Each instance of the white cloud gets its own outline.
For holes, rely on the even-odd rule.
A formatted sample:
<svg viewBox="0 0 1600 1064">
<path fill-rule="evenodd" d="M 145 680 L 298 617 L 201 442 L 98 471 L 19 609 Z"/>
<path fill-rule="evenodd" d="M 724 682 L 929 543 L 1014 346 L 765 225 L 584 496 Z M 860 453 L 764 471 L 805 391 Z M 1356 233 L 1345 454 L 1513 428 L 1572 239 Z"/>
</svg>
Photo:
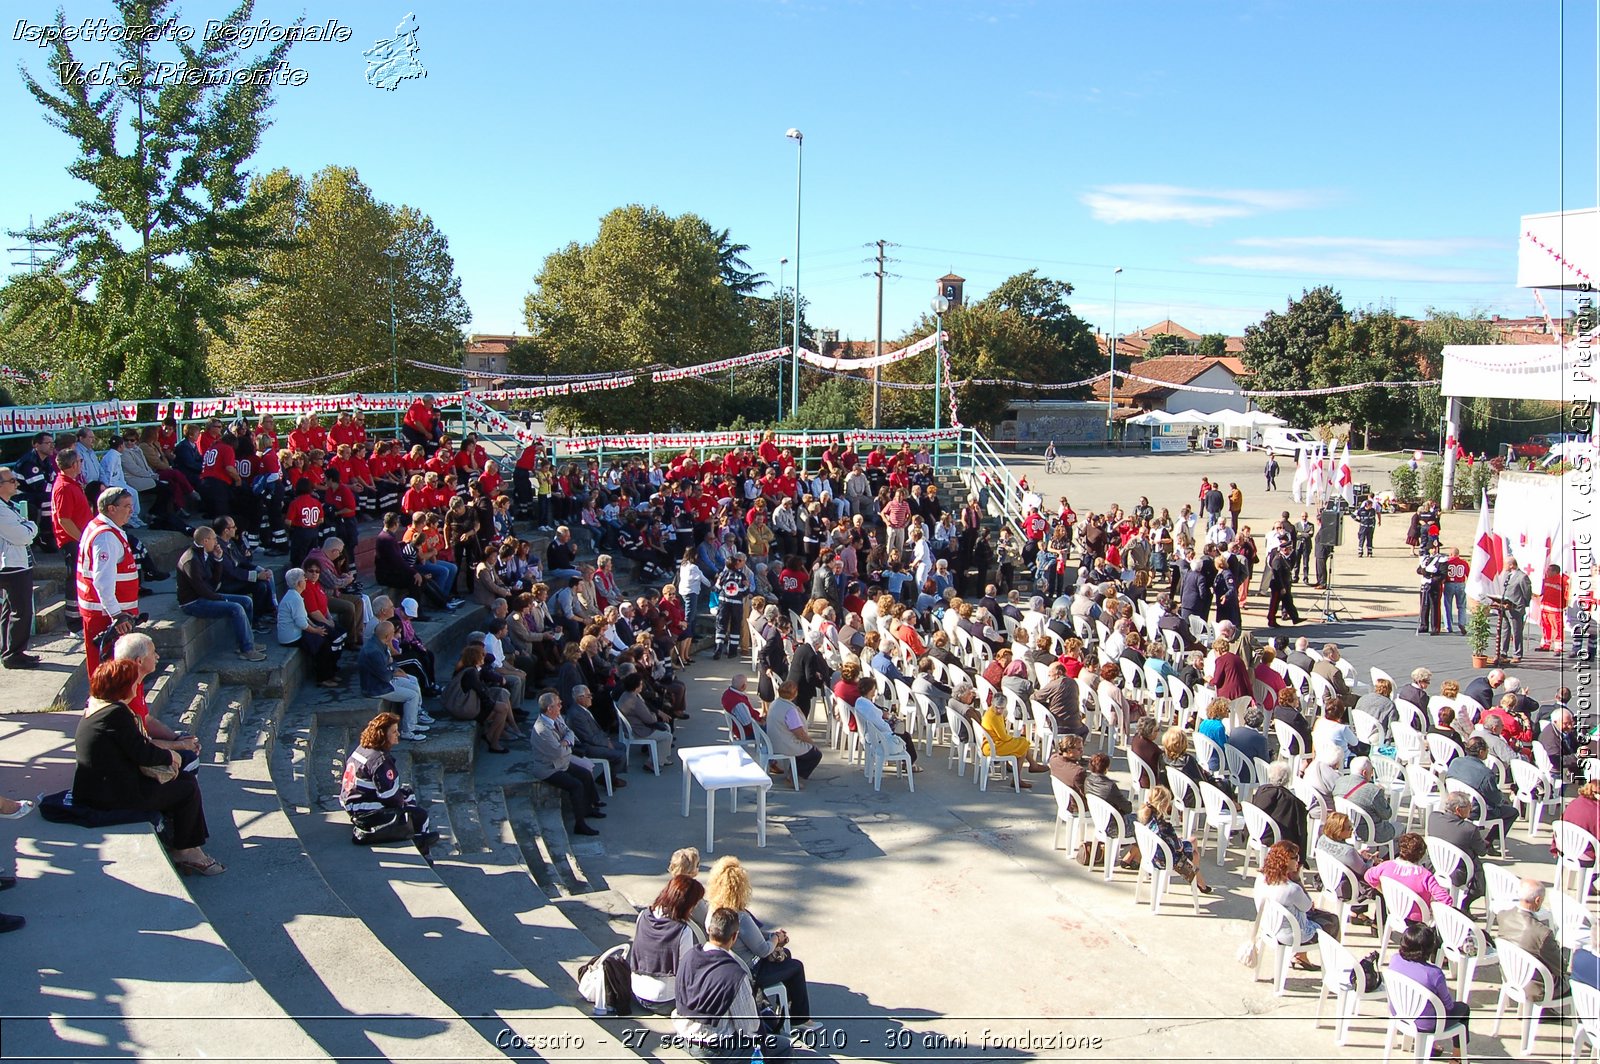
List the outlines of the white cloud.
<svg viewBox="0 0 1600 1064">
<path fill-rule="evenodd" d="M 1134 221 L 1161 222 L 1179 221 L 1197 225 L 1209 225 L 1220 220 L 1248 217 L 1270 212 L 1309 208 L 1324 202 L 1325 196 L 1308 190 L 1229 189 L 1202 189 L 1153 184 L 1103 185 L 1079 198 L 1089 208 L 1094 218 L 1109 223 Z"/>
</svg>

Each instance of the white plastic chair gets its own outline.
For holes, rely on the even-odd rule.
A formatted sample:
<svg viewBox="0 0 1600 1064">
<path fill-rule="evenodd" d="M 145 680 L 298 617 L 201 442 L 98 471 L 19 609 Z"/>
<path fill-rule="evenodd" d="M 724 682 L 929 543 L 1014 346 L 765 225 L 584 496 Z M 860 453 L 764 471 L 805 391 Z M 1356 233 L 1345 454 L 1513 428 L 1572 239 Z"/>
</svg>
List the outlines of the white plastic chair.
<svg viewBox="0 0 1600 1064">
<path fill-rule="evenodd" d="M 1220 773 L 1226 775 L 1228 763 L 1224 745 L 1218 743 L 1197 731 L 1193 736 L 1195 755 L 1203 767 L 1214 774 Z"/>
<path fill-rule="evenodd" d="M 1445 1011 L 1442 1000 L 1419 982 L 1392 971 L 1385 971 L 1384 981 L 1391 1012 L 1384 1040 L 1384 1063 L 1389 1062 L 1396 1034 L 1414 1040 L 1414 1060 L 1420 1063 L 1430 1060 L 1435 1042 L 1439 1040 L 1460 1039 L 1464 1046 L 1466 1030 L 1464 1022 L 1444 1023 Z M 1419 1031 L 1415 1023 L 1431 1009 L 1435 1030 Z"/>
<path fill-rule="evenodd" d="M 1513 790 L 1513 801 L 1524 810 L 1528 826 L 1528 839 L 1536 840 L 1544 811 L 1547 806 L 1559 805 L 1559 799 L 1550 797 L 1554 792 L 1550 786 L 1548 778 L 1534 763 L 1518 759 L 1509 765 Z"/>
<path fill-rule="evenodd" d="M 863 738 L 859 721 L 855 720 L 854 708 L 835 696 L 833 702 L 833 710 L 837 723 L 837 747 L 843 747 L 846 752 L 846 763 L 852 765 L 864 760 Z"/>
<path fill-rule="evenodd" d="M 882 781 L 886 766 L 891 763 L 899 765 L 912 793 L 915 789 L 912 760 L 909 752 L 896 736 L 888 735 L 874 728 L 864 728 L 866 774 L 875 791 L 881 791 Z"/>
<path fill-rule="evenodd" d="M 796 758 L 792 755 L 774 753 L 768 733 L 758 724 L 755 730 L 753 758 L 764 770 L 774 763 L 787 763 L 787 769 L 795 791 L 801 791 L 802 785 Z"/>
<path fill-rule="evenodd" d="M 1579 886 L 1577 897 L 1580 902 L 1584 901 L 1595 886 L 1597 871 L 1597 864 L 1600 860 L 1600 839 L 1577 824 L 1559 819 L 1552 824 L 1557 852 L 1556 861 L 1557 868 L 1556 881 L 1558 888 L 1565 891 L 1569 875 L 1577 875 Z M 1589 856 L 1589 864 L 1586 868 L 1581 862 L 1586 852 Z"/>
<path fill-rule="evenodd" d="M 1359 964 L 1357 957 L 1349 950 L 1325 931 L 1318 929 L 1317 936 L 1322 973 L 1321 988 L 1319 993 L 1315 1026 L 1321 1027 L 1324 1004 L 1330 995 L 1334 997 L 1337 1011 L 1335 1020 L 1336 1044 L 1342 1046 L 1347 1042 L 1350 1021 L 1359 1014 L 1361 1002 L 1365 1000 L 1385 1000 L 1386 992 L 1382 989 L 1360 993 L 1350 988 L 1350 974 Z"/>
<path fill-rule="evenodd" d="M 659 757 L 656 744 L 653 740 L 636 738 L 631 725 L 625 715 L 618 713 L 617 717 L 619 730 L 619 738 L 625 747 L 625 752 L 630 752 L 631 758 L 631 748 L 638 747 L 644 748 L 648 751 L 652 774 L 659 776 L 660 772 Z"/>
<path fill-rule="evenodd" d="M 1274 974 L 1275 995 L 1282 996 L 1285 992 L 1287 975 L 1292 958 L 1309 940 L 1303 937 L 1301 924 L 1297 916 L 1279 902 L 1264 901 L 1260 922 L 1259 941 L 1275 947 Z M 1266 950 L 1262 948 L 1258 954 L 1258 971 L 1260 960 L 1265 958 Z"/>
<path fill-rule="evenodd" d="M 745 730 L 727 710 L 719 710 L 724 722 L 725 741 L 729 744 L 743 747 L 750 752 L 754 753 L 755 741 L 753 735 L 743 738 L 735 739 L 734 736 L 741 733 Z M 760 729 L 760 725 L 754 723 L 748 728 L 752 733 Z"/>
<path fill-rule="evenodd" d="M 1434 732 L 1427 732 L 1424 737 L 1429 756 L 1432 762 L 1437 765 L 1447 765 L 1457 757 L 1464 756 L 1463 748 L 1458 741 L 1450 737 Z"/>
<path fill-rule="evenodd" d="M 1476 863 L 1471 855 L 1455 845 L 1434 836 L 1426 836 L 1424 840 L 1432 868 L 1438 881 L 1450 891 L 1458 907 L 1462 905 L 1477 871 Z M 1457 886 L 1454 881 L 1458 874 L 1464 881 L 1463 885 Z"/>
<path fill-rule="evenodd" d="M 1393 690 L 1398 690 L 1400 686 L 1394 682 L 1393 677 L 1385 671 L 1373 665 L 1369 670 L 1371 681 L 1374 688 L 1379 680 L 1388 680 L 1391 684 Z"/>
<path fill-rule="evenodd" d="M 1499 837 L 1499 850 L 1503 858 L 1509 856 L 1507 846 L 1507 827 L 1505 821 L 1490 815 L 1490 807 L 1486 796 L 1471 786 L 1459 780 L 1451 779 L 1447 785 L 1450 790 L 1465 794 L 1472 803 L 1472 821 L 1484 833 L 1486 841 L 1492 842 L 1497 833 Z"/>
<path fill-rule="evenodd" d="M 1160 778 L 1153 767 L 1130 747 L 1127 752 L 1131 779 L 1130 788 L 1135 804 L 1140 802 L 1149 789 L 1159 784 Z"/>
<path fill-rule="evenodd" d="M 1500 864 L 1484 863 L 1483 870 L 1486 888 L 1484 925 L 1486 931 L 1492 933 L 1498 914 L 1517 906 L 1521 887 L 1519 877 L 1510 869 Z"/>
<path fill-rule="evenodd" d="M 1227 863 L 1227 852 L 1234 833 L 1244 828 L 1244 821 L 1238 804 L 1225 792 L 1213 784 L 1203 780 L 1198 785 L 1205 811 L 1205 824 L 1200 840 L 1200 849 L 1203 853 L 1206 838 L 1215 830 L 1217 837 L 1216 859 L 1219 868 Z M 1197 862 L 1202 854 L 1197 852 L 1196 856 Z"/>
<path fill-rule="evenodd" d="M 1291 775 L 1298 776 L 1305 762 L 1310 759 L 1304 738 L 1286 720 L 1274 719 L 1272 723 L 1279 746 L 1278 757 L 1291 761 Z"/>
<path fill-rule="evenodd" d="M 1374 716 L 1362 710 L 1353 710 L 1351 716 L 1351 725 L 1359 740 L 1375 748 L 1383 744 L 1385 737 L 1385 729 L 1383 724 Z"/>
<path fill-rule="evenodd" d="M 1158 914 L 1160 902 L 1176 873 L 1174 869 L 1175 856 L 1171 848 L 1147 825 L 1136 821 L 1134 825 L 1135 835 L 1140 852 L 1140 865 L 1135 879 L 1134 904 L 1138 904 L 1141 887 L 1147 876 L 1151 883 L 1150 912 Z M 1199 915 L 1199 892 L 1193 881 L 1188 881 L 1194 914 Z M 1161 856 L 1164 867 L 1157 867 L 1156 860 L 1157 853 Z"/>
<path fill-rule="evenodd" d="M 1459 910 L 1448 906 L 1436 906 L 1433 911 L 1435 927 L 1441 938 L 1441 957 L 1455 967 L 1457 974 L 1455 994 L 1458 1000 L 1469 1001 L 1474 973 L 1480 965 L 1495 965 L 1499 957 L 1488 949 L 1486 934 L 1472 920 Z"/>
<path fill-rule="evenodd" d="M 1322 884 L 1320 893 L 1326 900 L 1326 908 L 1338 916 L 1342 937 L 1351 934 L 1350 918 L 1353 905 L 1357 903 L 1363 883 L 1354 871 L 1321 848 L 1314 848 L 1313 860 Z M 1349 899 L 1340 897 L 1340 887 L 1346 887 Z"/>
<path fill-rule="evenodd" d="M 1391 858 L 1395 851 L 1395 841 L 1393 837 L 1386 842 L 1377 842 L 1378 827 L 1374 818 L 1367 810 L 1341 795 L 1334 795 L 1334 810 L 1344 814 L 1351 820 L 1355 840 L 1362 846 L 1381 847 Z"/>
<path fill-rule="evenodd" d="M 958 776 L 964 776 L 965 768 L 969 761 L 974 764 L 975 772 L 977 763 L 977 748 L 974 738 L 974 726 L 962 714 L 952 707 L 946 707 L 946 717 L 951 733 L 947 766 L 954 765 L 958 768 Z"/>
<path fill-rule="evenodd" d="M 1130 844 L 1133 840 L 1126 837 L 1123 833 L 1125 825 L 1121 814 L 1105 800 L 1090 793 L 1087 797 L 1092 828 L 1097 842 L 1103 845 L 1105 862 L 1104 879 L 1108 882 L 1112 880 L 1118 854 L 1123 846 Z"/>
<path fill-rule="evenodd" d="M 1204 813 L 1203 803 L 1195 782 L 1172 766 L 1168 765 L 1165 769 L 1168 788 L 1172 791 L 1174 799 L 1173 807 L 1182 814 L 1180 833 L 1185 837 L 1193 837 L 1197 830 L 1200 816 Z"/>
<path fill-rule="evenodd" d="M 1503 977 L 1497 1002 L 1494 1022 L 1489 1032 L 1490 1037 L 1497 1035 L 1508 1002 L 1516 1001 L 1522 1022 L 1522 1033 L 1518 1046 L 1519 1056 L 1532 1054 L 1537 1027 L 1546 1007 L 1566 1004 L 1571 997 L 1551 998 L 1558 976 L 1550 971 L 1537 957 L 1503 938 L 1496 943 Z M 1533 984 L 1537 978 L 1541 987 L 1536 998 Z"/>
<path fill-rule="evenodd" d="M 1409 790 L 1409 805 L 1406 822 L 1406 830 L 1410 832 L 1413 820 L 1418 812 L 1422 812 L 1422 824 L 1425 831 L 1428 816 L 1442 805 L 1444 796 L 1439 780 L 1435 775 L 1419 764 L 1413 762 L 1406 765 L 1404 771 Z"/>
<path fill-rule="evenodd" d="M 1578 1064 L 1586 1040 L 1595 1059 L 1600 1060 L 1600 989 L 1573 981 L 1571 985 L 1571 992 L 1574 1003 L 1573 1017 L 1575 1022 L 1575 1029 L 1573 1034 L 1571 1064 Z"/>
<path fill-rule="evenodd" d="M 1039 703 L 1029 700 L 1029 707 L 1032 717 L 1032 737 L 1037 759 L 1046 762 L 1053 752 L 1059 737 L 1058 727 L 1055 717 Z"/>
<path fill-rule="evenodd" d="M 1380 961 L 1386 960 L 1391 936 L 1399 937 L 1403 936 L 1410 921 L 1409 914 L 1415 910 L 1419 912 L 1422 923 L 1432 924 L 1432 908 L 1429 901 L 1404 884 L 1391 877 L 1382 877 L 1379 883 L 1384 903 L 1384 922 L 1380 932 Z"/>
<path fill-rule="evenodd" d="M 1063 825 L 1068 828 L 1067 852 L 1075 853 L 1082 839 L 1090 829 L 1082 797 L 1052 774 L 1050 779 L 1057 809 L 1055 832 L 1053 840 L 1053 848 L 1060 850 Z"/>
<path fill-rule="evenodd" d="M 1257 806 L 1248 803 L 1240 807 L 1247 831 L 1246 861 L 1253 851 L 1258 855 L 1256 865 L 1257 869 L 1263 866 L 1267 851 L 1282 838 L 1282 829 L 1276 820 Z"/>
</svg>

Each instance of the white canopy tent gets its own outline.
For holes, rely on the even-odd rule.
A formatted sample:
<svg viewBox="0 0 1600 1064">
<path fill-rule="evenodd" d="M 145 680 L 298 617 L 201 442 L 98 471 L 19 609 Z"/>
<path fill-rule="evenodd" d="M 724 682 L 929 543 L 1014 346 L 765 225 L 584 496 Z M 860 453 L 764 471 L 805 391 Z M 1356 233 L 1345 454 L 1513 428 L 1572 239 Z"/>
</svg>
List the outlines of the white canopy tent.
<svg viewBox="0 0 1600 1064">
<path fill-rule="evenodd" d="M 1131 426 L 1146 427 L 1154 427 L 1173 423 L 1171 416 L 1162 411 L 1156 410 L 1151 410 L 1132 417 L 1127 420 L 1126 424 Z"/>
<path fill-rule="evenodd" d="M 1194 409 L 1190 409 L 1174 414 L 1170 412 L 1167 416 L 1170 424 L 1216 425 L 1220 423 L 1217 415 L 1203 413 Z"/>
</svg>

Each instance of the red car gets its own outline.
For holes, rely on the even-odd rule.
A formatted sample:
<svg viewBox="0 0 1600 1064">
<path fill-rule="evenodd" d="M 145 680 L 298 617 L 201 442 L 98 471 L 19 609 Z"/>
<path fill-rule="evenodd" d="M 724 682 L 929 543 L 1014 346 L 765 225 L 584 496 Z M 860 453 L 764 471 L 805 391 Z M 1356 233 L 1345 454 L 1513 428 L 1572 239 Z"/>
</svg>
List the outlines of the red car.
<svg viewBox="0 0 1600 1064">
<path fill-rule="evenodd" d="M 1514 456 L 1521 459 L 1530 458 L 1541 458 L 1548 454 L 1551 448 L 1551 442 L 1548 436 L 1541 434 L 1534 434 L 1526 442 L 1512 445 Z"/>
</svg>

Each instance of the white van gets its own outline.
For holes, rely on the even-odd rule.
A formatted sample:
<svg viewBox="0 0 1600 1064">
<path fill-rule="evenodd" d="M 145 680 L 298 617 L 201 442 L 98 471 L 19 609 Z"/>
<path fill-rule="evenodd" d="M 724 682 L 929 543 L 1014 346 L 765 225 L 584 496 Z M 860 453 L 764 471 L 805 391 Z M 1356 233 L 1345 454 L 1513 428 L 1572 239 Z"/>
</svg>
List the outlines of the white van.
<svg viewBox="0 0 1600 1064">
<path fill-rule="evenodd" d="M 1319 441 L 1307 431 L 1291 427 L 1269 427 L 1263 428 L 1259 442 L 1259 448 L 1270 451 L 1295 454 L 1302 450 L 1317 446 Z"/>
</svg>

